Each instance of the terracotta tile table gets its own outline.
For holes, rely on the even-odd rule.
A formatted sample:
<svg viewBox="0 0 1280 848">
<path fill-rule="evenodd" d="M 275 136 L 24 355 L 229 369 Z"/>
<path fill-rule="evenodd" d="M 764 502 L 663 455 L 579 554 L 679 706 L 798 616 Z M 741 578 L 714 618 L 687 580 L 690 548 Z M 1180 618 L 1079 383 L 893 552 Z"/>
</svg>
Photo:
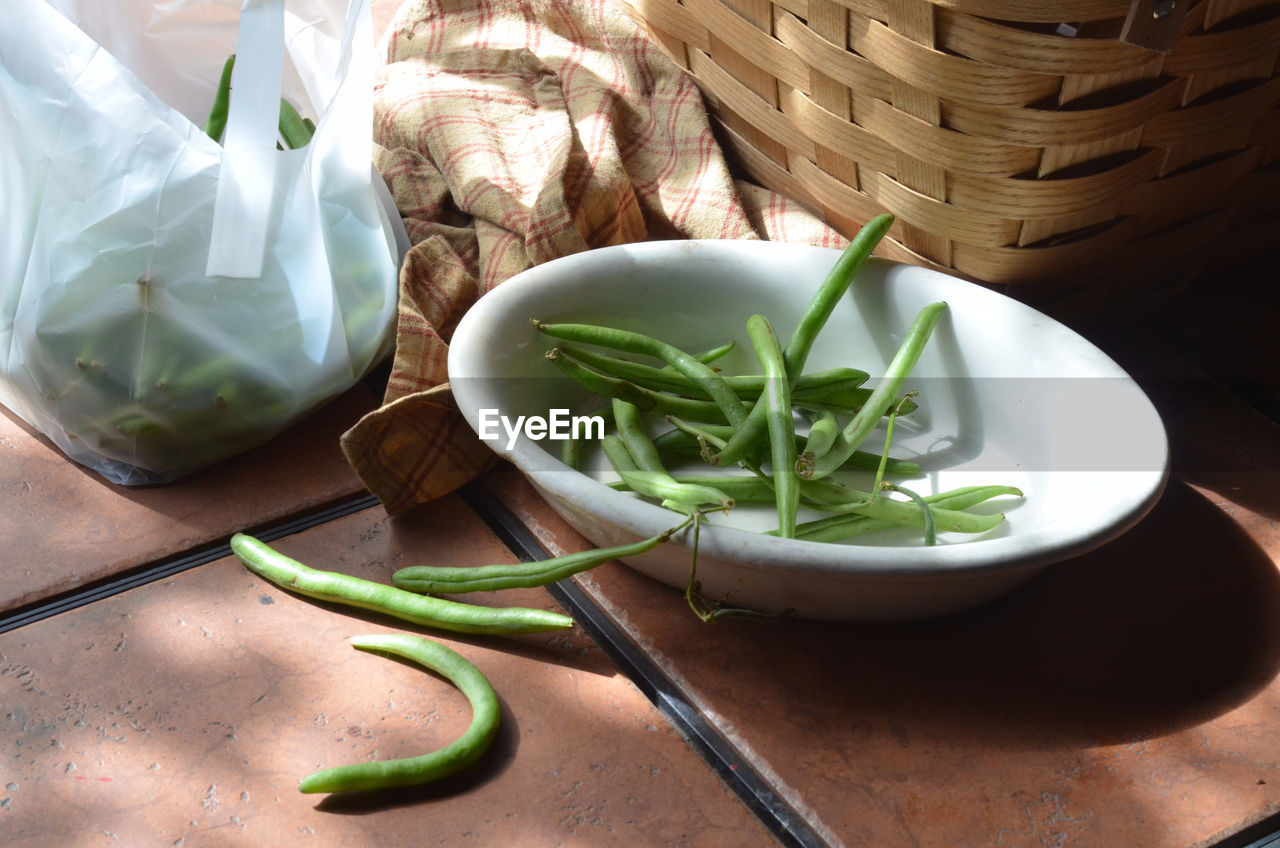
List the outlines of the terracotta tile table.
<svg viewBox="0 0 1280 848">
<path fill-rule="evenodd" d="M 85 845 L 163 846 L 312 845 L 336 847 L 405 845 L 732 846 L 775 844 L 767 829 L 708 769 L 636 687 L 622 675 L 581 630 L 522 637 L 440 638 L 478 664 L 502 699 L 503 729 L 494 747 L 475 770 L 426 788 L 347 798 L 301 795 L 296 779 L 319 767 L 374 758 L 408 756 L 448 744 L 470 721 L 466 700 L 446 683 L 419 668 L 352 650 L 345 642 L 352 635 L 414 629 L 299 598 L 266 583 L 228 557 L 0 635 L 0 841 L 9 848 Z M 276 542 L 287 554 L 337 570 L 384 581 L 396 564 L 440 558 L 464 564 L 511 560 L 511 554 L 464 503 L 454 496 L 393 522 L 377 507 L 339 518 Z M 552 608 L 551 596 L 539 588 L 480 601 Z"/>
<path fill-rule="evenodd" d="M 569 633 L 508 639 L 443 638 L 477 662 L 501 693 L 506 727 L 495 750 L 475 772 L 437 786 L 345 801 L 298 795 L 295 779 L 319 765 L 416 752 L 450 738 L 466 723 L 466 705 L 444 681 L 411 666 L 352 651 L 347 636 L 401 627 L 292 596 L 261 581 L 225 553 L 226 537 L 245 526 L 263 527 L 285 551 L 329 568 L 385 581 L 395 566 L 435 557 L 466 563 L 509 560 L 539 545 L 556 552 L 585 546 L 512 470 L 503 467 L 466 491 L 393 521 L 368 501 L 336 451 L 336 435 L 376 400 L 361 387 L 275 443 L 172 486 L 133 490 L 110 486 L 72 465 L 10 417 L 0 419 L 5 608 L 0 615 L 0 836 L 6 846 L 89 845 L 369 844 L 596 845 L 1155 846 L 1159 848 L 1237 848 L 1276 831 L 1280 799 L 1280 629 L 1274 612 L 1280 604 L 1280 428 L 1159 340 L 1108 328 L 1096 338 L 1144 383 L 1166 418 L 1175 472 L 1162 502 L 1135 531 L 1094 553 L 1056 567 L 1005 598 L 966 614 L 920 623 L 884 626 L 695 621 L 677 592 L 612 563 L 560 587 L 483 599 L 548 607 L 565 603 L 584 626 Z M 202 557 L 146 583 L 149 567 L 194 553 Z M 46 615 L 26 616 L 50 598 L 66 603 Z M 141 580 L 116 586 L 109 578 L 135 573 Z"/>
<path fill-rule="evenodd" d="M 689 613 L 680 592 L 613 564 L 573 578 L 580 591 L 668 684 L 718 731 L 723 751 L 760 775 L 770 792 L 796 812 L 814 845 L 1148 846 L 1162 848 L 1239 844 L 1276 829 L 1280 806 L 1280 572 L 1280 426 L 1257 413 L 1150 336 L 1131 342 L 1110 329 L 1107 348 L 1146 385 L 1165 417 L 1174 456 L 1174 478 L 1153 513 L 1125 537 L 1093 553 L 1055 567 L 1012 594 L 977 610 L 933 621 L 893 625 L 767 624 L 731 619 L 704 626 Z M 554 554 L 586 546 L 516 473 L 508 471 L 488 479 L 489 490 Z"/>
<path fill-rule="evenodd" d="M 1125 322 L 1098 329 L 1098 341 L 1143 381 L 1167 420 L 1175 474 L 1153 514 L 1118 542 L 1050 570 L 1007 597 L 968 613 L 921 623 L 878 626 L 694 620 L 679 593 L 613 563 L 554 588 L 487 596 L 481 602 L 568 609 L 583 625 L 569 632 L 513 638 L 438 638 L 465 654 L 491 678 L 502 700 L 503 732 L 476 770 L 429 787 L 351 798 L 300 795 L 295 780 L 318 766 L 420 752 L 451 740 L 468 722 L 466 700 L 439 678 L 410 665 L 351 650 L 348 636 L 414 628 L 289 595 L 247 572 L 225 547 L 232 531 L 261 527 L 281 549 L 317 565 L 382 581 L 399 565 L 439 557 L 466 564 L 584 548 L 585 544 L 515 473 L 504 467 L 464 492 L 392 521 L 371 501 L 337 450 L 337 436 L 379 399 L 362 385 L 270 445 L 166 487 L 116 487 L 73 465 L 11 415 L 0 410 L 0 841 L 5 848 L 259 846 L 708 846 L 1091 848 L 1280 848 L 1280 439 L 1273 261 L 1224 274 L 1145 317 L 1157 333 L 1132 333 Z M 400 3 L 372 0 L 377 32 L 384 30 Z"/>
<path fill-rule="evenodd" d="M 278 520 L 366 493 L 338 447 L 338 436 L 378 403 L 380 397 L 362 383 L 285 434 L 255 450 L 165 486 L 119 487 L 65 458 L 52 444 L 7 410 L 0 406 L 0 507 L 6 519 L 0 523 L 0 557 L 5 581 L 0 586 L 0 612 L 28 605 L 227 538 L 234 530 Z"/>
</svg>

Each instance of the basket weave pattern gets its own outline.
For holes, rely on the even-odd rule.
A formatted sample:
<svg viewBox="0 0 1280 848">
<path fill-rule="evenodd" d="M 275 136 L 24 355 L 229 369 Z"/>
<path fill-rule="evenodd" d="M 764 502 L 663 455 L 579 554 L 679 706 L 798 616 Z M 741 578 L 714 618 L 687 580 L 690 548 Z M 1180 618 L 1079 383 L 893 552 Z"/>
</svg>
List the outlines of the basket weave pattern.
<svg viewBox="0 0 1280 848">
<path fill-rule="evenodd" d="M 1272 0 L 1187 0 L 1171 44 L 1159 50 L 1121 40 L 1131 0 L 621 0 L 668 54 L 697 80 L 731 157 L 756 180 L 807 205 L 848 236 L 875 213 L 893 212 L 898 220 L 879 253 L 994 285 L 1024 299 L 1146 297 L 1170 289 L 1200 262 L 1224 251 L 1253 252 L 1280 246 L 1280 4 Z"/>
</svg>

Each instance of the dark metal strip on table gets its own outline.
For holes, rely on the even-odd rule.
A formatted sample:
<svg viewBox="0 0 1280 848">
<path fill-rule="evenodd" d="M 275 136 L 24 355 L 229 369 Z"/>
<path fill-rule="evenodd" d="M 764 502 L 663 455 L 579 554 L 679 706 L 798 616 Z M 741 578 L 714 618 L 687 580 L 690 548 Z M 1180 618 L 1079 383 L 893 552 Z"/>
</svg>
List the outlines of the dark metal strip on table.
<svg viewBox="0 0 1280 848">
<path fill-rule="evenodd" d="M 1274 814 L 1246 828 L 1240 832 L 1220 842 L 1215 848 L 1280 848 L 1280 814 Z"/>
<path fill-rule="evenodd" d="M 229 538 L 191 550 L 103 580 L 84 585 L 68 592 L 21 607 L 0 616 L 0 634 L 121 593 L 231 555 Z M 282 538 L 377 505 L 377 498 L 365 493 L 283 521 L 251 530 L 256 537 L 267 542 Z"/>
<path fill-rule="evenodd" d="M 802 819 L 738 753 L 703 715 L 684 698 L 675 685 L 570 578 L 551 585 L 547 588 L 613 661 L 689 742 L 710 766 L 787 848 L 828 848 L 828 844 Z M 549 559 L 549 554 L 529 529 L 492 494 L 476 483 L 460 490 L 461 497 L 505 544 L 525 562 Z"/>
</svg>

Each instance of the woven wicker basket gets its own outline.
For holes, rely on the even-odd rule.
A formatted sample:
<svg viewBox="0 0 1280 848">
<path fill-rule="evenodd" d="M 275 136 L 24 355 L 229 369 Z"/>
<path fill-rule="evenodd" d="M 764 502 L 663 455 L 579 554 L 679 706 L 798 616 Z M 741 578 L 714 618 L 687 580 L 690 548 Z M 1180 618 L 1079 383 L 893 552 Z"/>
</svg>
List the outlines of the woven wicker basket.
<svg viewBox="0 0 1280 848">
<path fill-rule="evenodd" d="M 999 288 L 1026 301 L 1091 306 L 1147 303 L 1169 293 L 1205 262 L 1280 248 L 1280 3 L 1275 0 L 682 0 L 620 0 L 666 52 L 698 81 L 730 158 L 755 180 L 808 206 L 847 236 L 874 214 L 889 210 L 898 220 L 879 254 L 943 270 Z"/>
</svg>

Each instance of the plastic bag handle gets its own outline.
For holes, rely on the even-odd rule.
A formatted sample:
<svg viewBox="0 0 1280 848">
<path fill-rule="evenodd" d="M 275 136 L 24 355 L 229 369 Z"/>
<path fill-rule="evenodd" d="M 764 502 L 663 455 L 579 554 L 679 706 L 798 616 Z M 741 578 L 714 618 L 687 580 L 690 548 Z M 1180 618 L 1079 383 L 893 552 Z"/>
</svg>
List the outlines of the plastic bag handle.
<svg viewBox="0 0 1280 848">
<path fill-rule="evenodd" d="M 262 275 L 272 209 L 276 200 L 276 145 L 283 72 L 284 32 L 284 0 L 242 0 L 230 102 L 206 268 L 206 275 L 253 279 Z"/>
</svg>

